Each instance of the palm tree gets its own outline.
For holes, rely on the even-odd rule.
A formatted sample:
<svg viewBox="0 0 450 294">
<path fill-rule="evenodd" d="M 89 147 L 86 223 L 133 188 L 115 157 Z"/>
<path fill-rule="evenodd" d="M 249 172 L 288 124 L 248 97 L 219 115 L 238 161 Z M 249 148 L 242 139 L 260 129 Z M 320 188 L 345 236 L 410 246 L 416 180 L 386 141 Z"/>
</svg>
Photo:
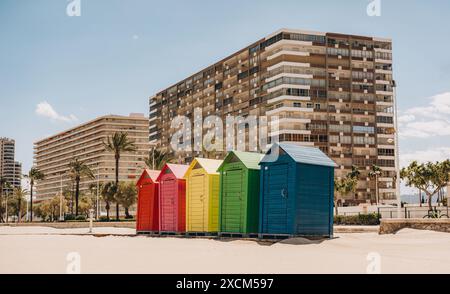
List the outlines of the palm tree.
<svg viewBox="0 0 450 294">
<path fill-rule="evenodd" d="M 145 158 L 144 161 L 147 166 L 148 167 L 152 170 L 161 170 L 165 163 L 169 162 L 172 159 L 170 154 L 167 152 L 162 150 L 155 147 L 150 150 L 149 157 Z"/>
<path fill-rule="evenodd" d="M 9 203 L 8 205 L 8 200 L 9 196 L 10 196 L 8 191 L 14 190 L 13 189 L 13 187 L 11 183 L 7 181 L 6 181 L 4 185 L 5 190 L 7 190 L 6 194 L 5 195 L 5 222 L 8 222 L 8 218 L 9 216 L 8 211 Z"/>
<path fill-rule="evenodd" d="M 17 202 L 17 213 L 18 221 L 16 222 L 20 223 L 22 216 L 22 201 L 26 201 L 26 199 L 25 198 L 28 193 L 27 189 L 15 188 L 13 194 L 14 192 L 14 197 Z"/>
<path fill-rule="evenodd" d="M 347 178 L 358 179 L 361 173 L 360 174 L 359 168 L 355 165 L 353 165 L 352 168 L 351 172 L 347 174 Z"/>
<path fill-rule="evenodd" d="M 123 152 L 136 152 L 137 148 L 134 143 L 128 139 L 128 134 L 123 132 L 115 132 L 112 136 L 107 138 L 107 142 L 104 142 L 104 144 L 106 151 L 113 152 L 115 157 L 115 183 L 117 187 L 119 184 L 119 164 L 122 151 Z M 116 219 L 119 220 L 119 204 L 116 200 Z"/>
<path fill-rule="evenodd" d="M 75 180 L 75 215 L 78 216 L 78 207 L 80 182 L 82 177 L 88 177 L 89 179 L 93 179 L 94 177 L 92 170 L 82 161 L 79 161 L 78 158 L 74 158 L 76 159 L 69 163 L 69 165 L 70 171 L 69 169 L 70 174 L 72 174 Z"/>
<path fill-rule="evenodd" d="M 28 178 L 30 182 L 30 222 L 33 222 L 33 188 L 36 181 L 43 180 L 45 177 L 44 173 L 43 173 L 38 169 L 34 167 L 32 167 L 29 172 L 28 175 L 24 175 L 24 177 Z"/>
<path fill-rule="evenodd" d="M 345 178 L 341 179 L 335 179 L 334 183 L 335 189 L 335 191 L 336 192 L 342 195 L 346 195 L 351 192 L 355 194 L 357 186 L 360 173 L 360 172 L 357 166 L 352 166 L 352 171 L 347 174 Z M 337 203 L 338 199 L 336 193 L 335 194 L 334 201 L 335 208 L 335 212 L 336 216 L 338 214 L 338 210 Z"/>
<path fill-rule="evenodd" d="M 105 202 L 105 207 L 107 215 L 107 219 L 109 222 L 110 218 L 109 215 L 110 207 L 110 203 L 114 201 L 116 193 L 117 193 L 117 187 L 115 183 L 113 182 L 109 182 L 102 186 L 101 195 L 102 197 Z"/>
<path fill-rule="evenodd" d="M 369 177 L 374 178 L 375 178 L 376 192 L 376 203 L 377 207 L 379 203 L 379 194 L 378 181 L 380 174 L 381 176 L 382 170 L 379 166 L 375 165 L 372 165 L 371 170 L 369 173 Z"/>
</svg>

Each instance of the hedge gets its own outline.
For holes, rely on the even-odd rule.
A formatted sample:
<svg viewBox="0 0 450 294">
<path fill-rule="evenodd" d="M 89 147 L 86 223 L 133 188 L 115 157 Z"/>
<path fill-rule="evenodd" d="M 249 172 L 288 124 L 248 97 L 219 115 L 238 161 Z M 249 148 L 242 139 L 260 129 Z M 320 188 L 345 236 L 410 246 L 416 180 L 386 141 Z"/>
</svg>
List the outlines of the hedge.
<svg viewBox="0 0 450 294">
<path fill-rule="evenodd" d="M 361 214 L 349 216 L 343 216 L 341 215 L 335 216 L 334 220 L 334 224 L 339 225 L 379 225 L 380 221 L 381 215 L 377 213 L 373 213 L 371 214 Z"/>
</svg>

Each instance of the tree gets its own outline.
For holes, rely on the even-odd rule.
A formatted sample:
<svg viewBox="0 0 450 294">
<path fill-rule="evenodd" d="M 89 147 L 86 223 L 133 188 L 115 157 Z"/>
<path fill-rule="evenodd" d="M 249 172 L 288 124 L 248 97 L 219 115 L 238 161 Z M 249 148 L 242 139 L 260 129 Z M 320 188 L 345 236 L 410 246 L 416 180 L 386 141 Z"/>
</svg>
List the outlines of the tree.
<svg viewBox="0 0 450 294">
<path fill-rule="evenodd" d="M 4 222 L 3 215 L 5 211 L 4 209 L 3 200 L 3 196 L 4 188 L 8 182 L 6 178 L 0 176 L 0 222 Z"/>
<path fill-rule="evenodd" d="M 433 209 L 432 204 L 432 197 L 440 190 L 444 188 L 447 184 L 449 180 L 450 166 L 450 160 L 445 160 L 447 161 L 434 163 L 429 162 L 425 164 L 420 164 L 416 161 L 414 161 L 407 167 L 402 169 L 400 174 L 402 179 L 406 180 L 406 185 L 411 187 L 415 187 L 421 191 L 424 192 L 428 199 L 428 204 L 430 212 Z"/>
<path fill-rule="evenodd" d="M 379 166 L 375 165 L 372 165 L 371 170 L 369 173 L 369 177 L 374 178 L 375 178 L 376 192 L 376 205 L 380 204 L 379 203 L 379 189 L 378 185 L 379 185 L 378 181 L 381 174 L 382 174 L 382 170 Z"/>
<path fill-rule="evenodd" d="M 334 180 L 335 191 L 341 195 L 346 195 L 351 192 L 355 193 L 357 187 L 358 179 L 360 174 L 359 170 L 357 166 L 352 166 L 352 171 L 347 174 L 345 178 L 337 179 Z M 334 196 L 335 213 L 337 216 L 338 212 L 338 208 L 337 204 L 338 198 L 336 192 Z"/>
<path fill-rule="evenodd" d="M 117 193 L 117 201 L 123 206 L 125 210 L 125 214 L 127 219 L 131 218 L 129 213 L 129 209 L 132 205 L 136 203 L 137 197 L 137 190 L 134 182 L 120 182 L 119 185 Z"/>
<path fill-rule="evenodd" d="M 92 199 L 88 196 L 87 195 L 83 195 L 80 197 L 79 210 L 80 214 L 85 215 L 87 219 L 89 216 L 89 212 L 92 207 L 93 207 L 93 203 Z"/>
<path fill-rule="evenodd" d="M 13 194 L 13 198 L 15 203 L 15 214 L 16 214 L 18 218 L 17 222 L 20 223 L 21 220 L 23 215 L 23 203 L 26 202 L 26 196 L 28 193 L 29 192 L 25 189 L 18 188 L 14 188 Z"/>
<path fill-rule="evenodd" d="M 107 138 L 107 142 L 103 142 L 105 147 L 105 151 L 113 152 L 115 157 L 115 183 L 118 188 L 119 182 L 119 164 L 122 152 L 136 152 L 137 148 L 134 143 L 128 139 L 128 134 L 123 132 L 115 132 L 112 136 Z M 119 220 L 119 204 L 116 200 L 116 219 Z"/>
<path fill-rule="evenodd" d="M 347 178 L 358 179 L 361 173 L 360 172 L 358 167 L 354 165 L 353 165 L 350 173 L 348 175 L 347 173 Z"/>
<path fill-rule="evenodd" d="M 107 182 L 103 187 L 101 191 L 101 194 L 102 198 L 105 202 L 105 207 L 107 214 L 107 219 L 109 222 L 110 218 L 109 214 L 110 208 L 110 206 L 111 202 L 115 201 L 115 196 L 117 191 L 116 184 L 113 182 Z"/>
<path fill-rule="evenodd" d="M 47 221 L 51 220 L 51 212 L 52 210 L 49 199 L 41 202 L 33 208 L 33 211 L 37 217 L 40 217 L 44 222 Z"/>
<path fill-rule="evenodd" d="M 75 215 L 78 216 L 79 210 L 78 204 L 79 206 L 80 182 L 82 177 L 87 177 L 90 179 L 94 179 L 94 176 L 92 171 L 83 161 L 79 161 L 78 158 L 74 158 L 76 159 L 69 163 L 70 172 L 73 176 L 75 180 Z"/>
<path fill-rule="evenodd" d="M 65 196 L 64 198 L 64 193 L 63 191 L 63 196 L 61 200 L 61 195 L 58 195 L 54 197 L 50 200 L 50 204 L 52 211 L 52 220 L 55 221 L 57 220 L 60 213 L 61 211 L 63 215 L 67 212 L 68 212 L 68 204 L 67 206 L 68 201 L 67 200 Z"/>
<path fill-rule="evenodd" d="M 7 190 L 6 194 L 4 195 L 5 197 L 5 221 L 8 222 L 9 215 L 9 211 L 11 211 L 11 209 L 15 209 L 15 205 L 14 207 L 11 207 L 11 204 L 9 200 L 9 195 L 10 197 L 11 192 L 8 193 L 8 191 L 14 190 L 13 189 L 13 187 L 11 183 L 10 182 L 6 182 L 4 185 L 5 190 Z"/>
<path fill-rule="evenodd" d="M 33 222 L 33 188 L 36 182 L 36 181 L 43 180 L 45 177 L 44 173 L 43 173 L 38 169 L 34 167 L 32 167 L 29 172 L 28 175 L 24 175 L 24 177 L 28 178 L 30 182 L 30 222 Z"/>
<path fill-rule="evenodd" d="M 161 170 L 165 164 L 166 163 L 170 161 L 172 159 L 170 154 L 167 152 L 162 150 L 155 147 L 150 150 L 149 157 L 145 158 L 144 161 L 147 166 L 149 169 L 154 170 Z"/>
</svg>

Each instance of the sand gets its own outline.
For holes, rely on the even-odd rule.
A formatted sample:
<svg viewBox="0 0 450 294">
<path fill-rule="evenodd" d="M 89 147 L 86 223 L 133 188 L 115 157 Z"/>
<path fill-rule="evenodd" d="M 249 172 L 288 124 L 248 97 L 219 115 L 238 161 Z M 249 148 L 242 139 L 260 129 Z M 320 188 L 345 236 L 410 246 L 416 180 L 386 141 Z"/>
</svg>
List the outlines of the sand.
<svg viewBox="0 0 450 294">
<path fill-rule="evenodd" d="M 270 274 L 275 273 L 359 273 L 364 274 L 368 272 L 395 273 L 450 273 L 450 234 L 429 231 L 403 230 L 397 234 L 380 236 L 375 233 L 338 234 L 335 239 L 318 242 L 301 239 L 296 239 L 270 245 L 249 241 L 224 241 L 200 239 L 156 238 L 142 236 L 130 237 L 134 230 L 113 228 L 98 228 L 93 231 L 97 234 L 114 234 L 114 236 L 87 236 L 87 229 L 58 229 L 35 227 L 0 227 L 0 274 L 9 273 L 66 273 L 68 268 L 73 271 L 74 256 L 81 258 L 77 268 L 82 273 L 213 273 L 221 274 L 240 273 Z M 67 255 L 73 251 L 77 254 Z"/>
</svg>

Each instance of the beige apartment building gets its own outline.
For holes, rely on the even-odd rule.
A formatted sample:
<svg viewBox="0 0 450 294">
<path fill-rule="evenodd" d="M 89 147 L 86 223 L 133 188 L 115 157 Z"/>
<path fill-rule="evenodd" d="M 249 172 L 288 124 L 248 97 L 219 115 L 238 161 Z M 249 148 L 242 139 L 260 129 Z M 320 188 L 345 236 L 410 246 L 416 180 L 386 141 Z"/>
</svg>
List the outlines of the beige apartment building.
<svg viewBox="0 0 450 294">
<path fill-rule="evenodd" d="M 11 186 L 9 189 L 6 185 L 4 188 L 4 193 L 12 193 L 13 188 L 17 188 L 21 187 L 22 169 L 21 163 L 15 161 L 15 140 L 7 138 L 0 138 L 0 177 L 6 180 Z"/>
<path fill-rule="evenodd" d="M 295 142 L 300 145 L 318 147 L 329 155 L 339 166 L 336 170 L 336 177 L 344 177 L 354 164 L 359 167 L 361 174 L 356 193 L 351 193 L 340 200 L 342 205 L 353 205 L 370 201 L 374 202 L 376 198 L 376 181 L 368 175 L 372 165 L 379 165 L 383 171 L 379 179 L 379 194 L 382 203 L 395 203 L 396 145 L 394 121 L 394 86 L 392 62 L 392 43 L 390 39 L 342 34 L 282 29 L 252 44 L 224 59 L 150 97 L 149 102 L 150 142 L 171 150 L 170 145 L 171 138 L 176 130 L 170 127 L 172 120 L 179 115 L 185 115 L 193 122 L 194 109 L 201 108 L 203 118 L 218 114 L 224 122 L 227 116 L 256 116 L 279 117 L 279 128 L 276 132 L 281 142 Z M 196 156 L 223 158 L 226 152 L 201 152 L 177 152 L 174 156 L 181 162 L 189 162 Z M 268 129 L 272 136 L 276 131 Z"/>
<path fill-rule="evenodd" d="M 127 132 L 128 136 L 136 145 L 138 151 L 131 153 L 123 153 L 120 160 L 119 175 L 120 181 L 136 181 L 145 167 L 144 159 L 149 153 L 149 143 L 148 136 L 149 124 L 148 119 L 142 114 L 130 114 L 130 116 L 109 115 L 100 117 L 58 134 L 41 140 L 34 143 L 34 165 L 45 174 L 45 179 L 37 183 L 36 188 L 37 201 L 48 199 L 60 194 L 61 188 L 72 189 L 73 183 L 68 173 L 70 162 L 76 158 L 87 163 L 96 177 L 93 181 L 83 177 L 80 187 L 81 192 L 88 192 L 90 184 L 105 183 L 115 180 L 115 159 L 113 154 L 105 150 L 103 142 L 116 132 Z"/>
</svg>

